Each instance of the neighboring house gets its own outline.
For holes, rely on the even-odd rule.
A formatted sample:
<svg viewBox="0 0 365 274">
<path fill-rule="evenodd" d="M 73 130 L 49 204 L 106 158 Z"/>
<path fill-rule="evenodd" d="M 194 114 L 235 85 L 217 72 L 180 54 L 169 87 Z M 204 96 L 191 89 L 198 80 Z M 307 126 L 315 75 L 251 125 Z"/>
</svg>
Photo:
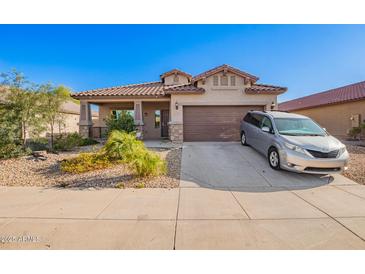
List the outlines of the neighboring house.
<svg viewBox="0 0 365 274">
<path fill-rule="evenodd" d="M 322 92 L 285 102 L 279 104 L 279 109 L 283 111 L 287 111 L 305 115 L 313 119 L 326 129 L 333 135 L 342 138 L 346 137 L 349 130 L 353 127 L 358 127 L 365 118 L 365 81 Z"/>
<path fill-rule="evenodd" d="M 80 109 L 80 105 L 77 103 L 70 101 L 68 101 L 62 105 L 60 110 L 61 118 L 62 116 L 61 122 L 56 122 L 54 130 L 55 135 L 56 134 L 60 134 L 77 132 L 79 131 Z M 92 112 L 92 120 L 96 122 L 98 118 L 98 113 L 93 111 Z M 45 135 L 50 133 L 49 129 L 47 132 L 41 135 L 45 136 Z"/>
<path fill-rule="evenodd" d="M 173 141 L 235 141 L 240 140 L 239 123 L 248 110 L 266 110 L 275 109 L 277 105 L 277 96 L 285 92 L 287 88 L 269 85 L 257 84 L 258 77 L 252 75 L 227 65 L 223 65 L 194 76 L 176 69 L 163 73 L 160 77 L 161 81 L 106 88 L 96 89 L 73 94 L 73 97 L 80 100 L 81 113 L 80 118 L 80 133 L 86 136 L 99 137 L 105 126 L 104 120 L 114 111 L 121 110 L 128 110 L 133 111 L 138 134 L 145 139 L 153 139 L 168 138 Z M 99 105 L 99 122 L 93 124 L 90 117 L 90 104 Z"/>
<path fill-rule="evenodd" d="M 77 132 L 79 131 L 80 109 L 80 105 L 76 102 L 70 101 L 63 104 L 60 110 L 60 114 L 62 115 L 62 122 L 56 122 L 54 129 L 54 134 L 67 133 Z M 7 88 L 3 86 L 0 86 L 0 104 L 6 100 L 7 92 Z M 93 121 L 97 121 L 98 117 L 98 112 L 92 112 L 92 117 Z M 44 137 L 50 133 L 49 129 L 39 135 L 42 137 Z"/>
</svg>

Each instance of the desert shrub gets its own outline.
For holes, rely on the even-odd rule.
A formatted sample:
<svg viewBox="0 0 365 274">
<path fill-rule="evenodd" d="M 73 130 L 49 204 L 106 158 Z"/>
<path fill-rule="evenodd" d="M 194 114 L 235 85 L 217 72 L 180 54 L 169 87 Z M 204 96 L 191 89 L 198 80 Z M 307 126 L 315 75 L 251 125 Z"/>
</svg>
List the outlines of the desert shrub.
<svg viewBox="0 0 365 274">
<path fill-rule="evenodd" d="M 127 111 L 123 110 L 118 112 L 116 116 L 114 115 L 111 116 L 106 119 L 105 118 L 105 122 L 107 127 L 107 134 L 108 136 L 111 132 L 115 130 L 124 131 L 128 133 L 135 131 L 134 119 L 132 115 Z"/>
<path fill-rule="evenodd" d="M 61 163 L 61 170 L 65 172 L 72 173 L 82 173 L 95 170 L 103 169 L 111 166 L 116 162 L 114 161 L 112 162 L 105 154 L 97 153 L 80 153 L 78 156 L 70 159 L 63 160 Z"/>
<path fill-rule="evenodd" d="M 82 139 L 79 144 L 79 146 L 85 146 L 98 144 L 99 142 L 93 139 L 89 138 L 82 138 Z"/>
<path fill-rule="evenodd" d="M 38 138 L 34 139 L 27 141 L 27 147 L 31 149 L 32 151 L 47 150 L 48 148 L 48 139 L 46 138 Z"/>
<path fill-rule="evenodd" d="M 68 134 L 64 134 L 57 136 L 54 142 L 54 149 L 57 150 L 70 150 L 74 148 L 80 144 L 82 140 L 82 136 L 77 133 L 72 133 Z"/>
<path fill-rule="evenodd" d="M 111 132 L 109 137 L 103 149 L 104 153 L 109 157 L 113 159 L 121 159 L 125 163 L 139 176 L 156 176 L 161 175 L 166 173 L 166 162 L 159 157 L 159 155 L 146 149 L 146 148 L 142 142 L 136 139 L 135 135 L 132 133 L 128 133 L 115 130 Z"/>
<path fill-rule="evenodd" d="M 76 133 L 71 133 L 67 134 L 60 135 L 55 139 L 54 144 L 54 149 L 57 150 L 64 151 L 71 150 L 78 146 L 84 146 L 91 145 L 99 143 L 98 142 L 92 139 L 82 137 L 80 134 Z"/>
<path fill-rule="evenodd" d="M 159 157 L 159 155 L 146 149 L 142 141 L 137 140 L 134 134 L 115 130 L 111 132 L 111 133 L 104 147 L 96 153 L 80 153 L 77 157 L 65 160 L 61 164 L 61 170 L 72 173 L 81 173 L 94 170 L 106 168 L 116 164 L 122 163 L 127 164 L 130 169 L 135 172 L 137 176 L 158 176 L 166 173 L 166 162 Z"/>
<path fill-rule="evenodd" d="M 30 154 L 31 152 L 31 150 L 27 148 L 24 149 L 22 145 L 14 143 L 7 143 L 9 144 L 4 144 L 0 145 L 0 159 L 4 159 L 13 158 Z"/>
<path fill-rule="evenodd" d="M 360 135 L 362 130 L 361 127 L 354 127 L 350 129 L 348 133 L 349 136 L 354 139 L 359 138 Z"/>
</svg>

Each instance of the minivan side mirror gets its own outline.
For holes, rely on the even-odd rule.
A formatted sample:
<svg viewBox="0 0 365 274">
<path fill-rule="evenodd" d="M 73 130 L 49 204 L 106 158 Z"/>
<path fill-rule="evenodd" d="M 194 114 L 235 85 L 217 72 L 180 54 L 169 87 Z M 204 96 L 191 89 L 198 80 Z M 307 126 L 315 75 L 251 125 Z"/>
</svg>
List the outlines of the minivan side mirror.
<svg viewBox="0 0 365 274">
<path fill-rule="evenodd" d="M 265 126 L 263 128 L 262 126 L 262 131 L 269 133 L 271 133 L 271 131 L 269 127 Z"/>
</svg>

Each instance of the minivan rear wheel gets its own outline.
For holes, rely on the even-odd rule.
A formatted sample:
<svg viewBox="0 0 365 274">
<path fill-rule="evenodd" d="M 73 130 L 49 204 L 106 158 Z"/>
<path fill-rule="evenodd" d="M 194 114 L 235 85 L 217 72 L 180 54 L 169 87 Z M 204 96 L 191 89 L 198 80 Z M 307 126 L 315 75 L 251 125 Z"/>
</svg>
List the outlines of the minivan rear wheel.
<svg viewBox="0 0 365 274">
<path fill-rule="evenodd" d="M 276 148 L 273 147 L 269 149 L 268 158 L 268 160 L 270 167 L 276 170 L 279 170 L 280 168 L 280 159 L 278 151 Z"/>
<path fill-rule="evenodd" d="M 242 131 L 241 134 L 241 144 L 245 146 L 247 146 L 246 136 L 244 131 Z"/>
</svg>

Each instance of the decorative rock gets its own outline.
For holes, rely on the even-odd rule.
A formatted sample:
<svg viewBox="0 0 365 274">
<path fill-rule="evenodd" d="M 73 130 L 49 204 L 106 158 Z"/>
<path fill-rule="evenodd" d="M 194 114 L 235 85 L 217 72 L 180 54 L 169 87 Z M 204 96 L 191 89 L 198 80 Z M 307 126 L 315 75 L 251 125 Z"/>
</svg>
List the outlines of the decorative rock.
<svg viewBox="0 0 365 274">
<path fill-rule="evenodd" d="M 47 154 L 47 157 L 22 157 L 14 159 L 0 160 L 0 186 L 56 186 L 70 188 L 74 187 L 83 188 L 87 188 L 91 187 L 98 188 L 114 187 L 119 183 L 123 183 L 126 188 L 130 187 L 134 187 L 138 184 L 143 183 L 146 188 L 156 187 L 169 188 L 178 187 L 180 174 L 181 152 L 181 148 L 175 148 L 162 150 L 152 149 L 162 157 L 167 160 L 168 168 L 168 175 L 151 178 L 135 178 L 130 170 L 125 165 L 117 165 L 107 169 L 102 170 L 98 170 L 80 174 L 71 174 L 60 171 L 60 164 L 62 160 L 77 156 L 79 152 L 93 151 L 94 147 L 90 146 L 71 152 L 61 152 L 58 154 Z"/>
</svg>

